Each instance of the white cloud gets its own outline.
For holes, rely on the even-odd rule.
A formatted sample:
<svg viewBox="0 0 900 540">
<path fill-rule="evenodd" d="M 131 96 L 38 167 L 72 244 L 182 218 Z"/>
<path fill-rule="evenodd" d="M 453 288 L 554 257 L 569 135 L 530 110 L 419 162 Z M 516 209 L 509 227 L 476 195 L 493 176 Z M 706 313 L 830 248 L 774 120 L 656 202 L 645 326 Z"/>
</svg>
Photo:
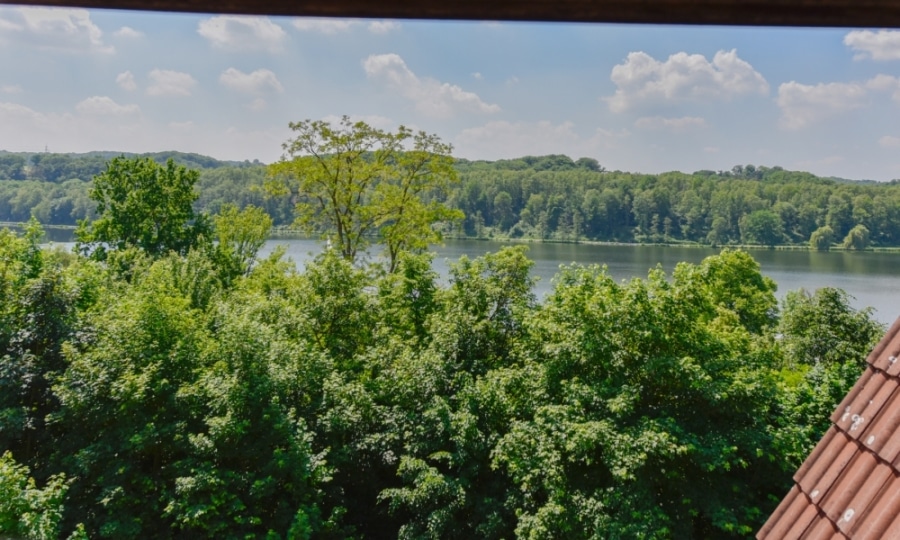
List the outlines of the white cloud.
<svg viewBox="0 0 900 540">
<path fill-rule="evenodd" d="M 359 24 L 357 20 L 345 19 L 317 18 L 307 18 L 296 18 L 292 20 L 292 24 L 297 30 L 304 31 L 315 32 L 330 35 L 349 30 L 353 26 Z"/>
<path fill-rule="evenodd" d="M 0 93 L 9 94 L 17 94 L 23 92 L 23 88 L 19 85 L 14 85 L 6 84 L 4 85 L 0 85 Z"/>
<path fill-rule="evenodd" d="M 116 84 L 125 90 L 129 91 L 133 91 L 137 89 L 137 84 L 135 80 L 134 75 L 130 71 L 126 71 L 121 73 L 116 77 Z"/>
<path fill-rule="evenodd" d="M 136 105 L 120 105 L 110 98 L 105 96 L 93 96 L 82 101 L 76 105 L 76 111 L 81 114 L 95 116 L 113 116 L 120 117 L 140 114 L 140 108 Z"/>
<path fill-rule="evenodd" d="M 483 76 L 480 72 L 474 72 L 470 74 L 474 79 L 479 80 L 483 80 L 484 77 Z"/>
<path fill-rule="evenodd" d="M 190 96 L 192 88 L 198 83 L 189 73 L 167 70 L 153 69 L 148 76 L 152 84 L 147 89 L 147 94 L 153 96 Z"/>
<path fill-rule="evenodd" d="M 268 91 L 283 92 L 283 87 L 274 73 L 267 69 L 261 69 L 248 73 L 244 73 L 234 68 L 229 68 L 220 75 L 219 79 L 220 83 L 229 88 L 236 91 L 249 94 L 260 94 Z"/>
<path fill-rule="evenodd" d="M 855 30 L 848 33 L 843 39 L 843 43 L 858 53 L 853 58 L 857 60 L 869 58 L 875 60 L 900 60 L 900 31 L 894 30 L 880 30 L 876 32 L 869 30 Z"/>
<path fill-rule="evenodd" d="M 20 104 L 5 102 L 0 102 L 0 140 L 24 142 L 36 148 L 43 148 L 43 144 L 46 144 L 46 140 L 42 143 L 34 136 L 28 136 L 35 132 L 40 136 L 48 134 L 57 134 L 65 131 L 66 126 L 71 126 L 73 117 L 69 114 L 63 115 L 42 113 Z"/>
<path fill-rule="evenodd" d="M 870 90 L 888 92 L 892 92 L 892 99 L 895 101 L 900 102 L 900 80 L 899 78 L 883 74 L 879 74 L 874 77 L 865 83 L 865 87 Z"/>
<path fill-rule="evenodd" d="M 256 98 L 247 106 L 250 110 L 255 111 L 260 111 L 265 109 L 268 105 L 265 99 L 261 98 Z"/>
<path fill-rule="evenodd" d="M 900 148 L 900 137 L 891 136 L 887 136 L 887 135 L 880 138 L 878 142 L 881 147 L 886 148 Z"/>
<path fill-rule="evenodd" d="M 839 113 L 862 107 L 866 100 L 866 90 L 864 86 L 856 83 L 820 83 L 816 85 L 806 85 L 793 81 L 779 85 L 777 103 L 781 110 L 782 116 L 780 122 L 785 129 L 794 130 L 800 129 L 810 124 Z"/>
<path fill-rule="evenodd" d="M 400 29 L 401 27 L 400 23 L 390 20 L 377 20 L 369 22 L 368 27 L 369 31 L 375 34 L 386 34 Z"/>
<path fill-rule="evenodd" d="M 115 32 L 114 31 L 114 36 L 121 38 L 129 39 L 133 39 L 142 37 L 145 35 L 139 31 L 127 26 L 123 26 Z"/>
<path fill-rule="evenodd" d="M 869 92 L 891 93 L 892 100 L 900 103 L 900 78 L 884 74 L 879 74 L 864 82 L 851 82 L 847 83 L 837 82 L 806 85 L 792 81 L 779 86 L 777 102 L 782 112 L 780 123 L 783 128 L 791 130 L 800 129 L 820 120 L 845 112 L 863 107 L 869 104 Z"/>
<path fill-rule="evenodd" d="M 122 106 L 107 98 L 95 96 L 83 101 L 74 107 L 77 114 L 68 113 L 41 112 L 20 104 L 12 103 L 0 103 L 0 140 L 15 141 L 18 148 L 25 149 L 42 150 L 46 145 L 64 151 L 86 151 L 104 148 L 122 149 L 121 145 L 122 141 L 130 140 L 142 120 L 139 109 L 135 106 Z"/>
<path fill-rule="evenodd" d="M 278 159 L 282 142 L 292 135 L 286 126 L 275 126 L 264 131 L 250 129 L 245 125 L 237 124 L 227 131 L 199 121 L 173 112 L 173 117 L 165 118 L 157 114 L 134 114 L 122 116 L 87 113 L 92 106 L 103 107 L 102 101 L 93 100 L 81 107 L 87 112 L 78 112 L 74 106 L 70 111 L 35 109 L 16 103 L 5 103 L 0 100 L 0 141 L 4 141 L 10 151 L 43 151 L 46 144 L 52 151 L 69 152 L 84 152 L 96 150 L 111 150 L 121 152 L 137 152 L 160 151 L 174 148 L 187 152 L 195 152 L 224 159 L 259 159 L 265 161 L 273 161 Z"/>
<path fill-rule="evenodd" d="M 347 19 L 304 17 L 293 18 L 291 23 L 296 29 L 305 32 L 314 32 L 327 35 L 332 35 L 348 31 L 363 25 L 363 21 L 355 19 Z M 389 20 L 374 20 L 365 25 L 369 31 L 374 34 L 386 34 L 399 29 L 401 26 L 398 22 Z"/>
<path fill-rule="evenodd" d="M 689 130 L 705 128 L 707 125 L 705 119 L 698 117 L 689 117 L 671 118 L 656 116 L 652 117 L 643 117 L 636 120 L 635 127 L 640 129 L 655 130 L 663 130 L 675 132 L 684 132 Z"/>
<path fill-rule="evenodd" d="M 630 52 L 624 63 L 614 66 L 611 73 L 611 80 L 617 87 L 615 95 L 605 98 L 612 112 L 622 112 L 641 104 L 713 99 L 727 100 L 740 95 L 751 94 L 767 95 L 769 86 L 764 77 L 748 63 L 737 56 L 736 50 L 717 52 L 710 63 L 703 55 L 680 52 L 670 56 L 664 63 L 643 52 Z"/>
<path fill-rule="evenodd" d="M 226 50 L 239 51 L 257 51 L 280 52 L 283 48 L 283 44 L 286 38 L 286 34 L 282 27 L 274 23 L 268 17 L 253 17 L 222 15 L 201 21 L 198 25 L 198 33 L 209 41 L 214 47 Z"/>
<path fill-rule="evenodd" d="M 40 7 L 18 7 L 16 8 L 0 8 L 0 43 L 9 42 L 36 47 L 41 49 L 76 53 L 87 52 L 112 53 L 114 48 L 103 43 L 101 30 L 91 19 L 88 11 L 84 9 L 67 9 Z"/>
<path fill-rule="evenodd" d="M 878 74 L 865 83 L 866 88 L 881 91 L 886 91 L 895 89 L 900 85 L 900 81 L 895 77 L 883 74 Z"/>
<path fill-rule="evenodd" d="M 378 80 L 414 103 L 418 111 L 428 116 L 440 118 L 447 118 L 462 109 L 482 113 L 495 113 L 501 111 L 498 105 L 485 103 L 477 94 L 463 90 L 461 87 L 429 78 L 420 78 L 408 68 L 403 59 L 397 54 L 370 55 L 362 64 L 369 77 Z"/>
</svg>

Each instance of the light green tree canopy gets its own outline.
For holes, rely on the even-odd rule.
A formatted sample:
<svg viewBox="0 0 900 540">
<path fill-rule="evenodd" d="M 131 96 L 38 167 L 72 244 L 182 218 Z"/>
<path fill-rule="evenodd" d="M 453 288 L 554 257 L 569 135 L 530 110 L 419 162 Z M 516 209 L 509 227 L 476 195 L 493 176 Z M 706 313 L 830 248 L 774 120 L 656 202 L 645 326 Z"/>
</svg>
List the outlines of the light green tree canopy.
<svg viewBox="0 0 900 540">
<path fill-rule="evenodd" d="M 264 245 L 272 226 L 272 219 L 264 210 L 252 205 L 240 210 L 233 204 L 226 204 L 213 218 L 217 243 L 216 249 L 219 256 L 218 263 L 228 266 L 231 271 L 237 275 L 244 275 L 248 274 L 258 251 Z"/>
<path fill-rule="evenodd" d="M 865 226 L 860 224 L 852 228 L 845 237 L 843 243 L 843 248 L 854 250 L 864 250 L 868 245 L 870 236 L 869 231 Z"/>
<path fill-rule="evenodd" d="M 826 225 L 815 230 L 810 237 L 809 245 L 813 249 L 820 251 L 828 251 L 834 239 L 834 232 L 832 228 Z"/>
<path fill-rule="evenodd" d="M 448 187 L 457 181 L 450 145 L 442 142 L 438 136 L 400 126 L 395 133 L 370 126 L 364 122 L 352 122 L 346 115 L 335 127 L 330 122 L 306 120 L 289 124 L 295 135 L 283 145 L 285 153 L 281 161 L 270 166 L 270 193 L 292 194 L 296 201 L 297 223 L 308 232 L 330 239 L 345 258 L 352 261 L 376 238 L 385 245 L 391 272 L 395 269 L 402 251 L 419 252 L 441 237 L 434 224 L 462 219 L 460 210 L 452 210 L 442 202 Z"/>
</svg>

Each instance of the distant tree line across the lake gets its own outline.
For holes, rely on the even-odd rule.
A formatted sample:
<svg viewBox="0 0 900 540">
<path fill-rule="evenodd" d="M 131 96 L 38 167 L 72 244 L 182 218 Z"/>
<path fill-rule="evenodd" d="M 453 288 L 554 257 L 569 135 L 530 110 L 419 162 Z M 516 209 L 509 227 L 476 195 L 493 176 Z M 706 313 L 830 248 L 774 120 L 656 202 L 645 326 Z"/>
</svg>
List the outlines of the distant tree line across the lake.
<svg viewBox="0 0 900 540">
<path fill-rule="evenodd" d="M 773 167 L 737 166 L 728 171 L 671 172 L 654 175 L 605 170 L 595 159 L 551 155 L 490 162 L 456 159 L 455 168 L 459 181 L 447 186 L 446 205 L 465 214 L 452 233 L 469 237 L 520 238 L 565 241 L 605 241 L 628 242 L 781 245 L 809 245 L 816 250 L 841 245 L 851 250 L 874 246 L 900 246 L 900 183 L 851 182 Z M 113 153 L 65 154 L 31 154 L 0 152 L 0 221 L 24 222 L 33 214 L 43 224 L 74 225 L 78 220 L 96 217 L 96 207 L 87 195 L 92 177 L 103 172 Z M 200 171 L 196 209 L 213 215 L 226 203 L 241 208 L 252 205 L 265 209 L 277 227 L 293 224 L 296 199 L 289 192 L 278 198 L 264 189 L 269 169 L 259 162 L 225 162 L 194 154 L 168 152 L 143 155 L 161 163 L 170 158 L 177 163 Z"/>
</svg>

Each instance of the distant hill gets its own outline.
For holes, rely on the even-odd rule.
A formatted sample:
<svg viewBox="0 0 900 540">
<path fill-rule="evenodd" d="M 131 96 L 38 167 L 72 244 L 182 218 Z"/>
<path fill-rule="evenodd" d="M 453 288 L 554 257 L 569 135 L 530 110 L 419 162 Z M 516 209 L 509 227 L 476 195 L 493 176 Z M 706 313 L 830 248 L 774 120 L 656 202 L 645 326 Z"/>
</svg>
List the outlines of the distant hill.
<svg viewBox="0 0 900 540">
<path fill-rule="evenodd" d="M 160 163 L 164 163 L 171 158 L 177 164 L 196 169 L 212 169 L 226 167 L 243 167 L 264 165 L 257 160 L 251 161 L 224 161 L 200 154 L 171 151 L 138 154 L 125 152 L 103 151 L 94 151 L 83 153 L 12 152 L 0 150 L 0 179 L 23 179 L 28 178 L 53 182 L 72 178 L 89 179 L 103 171 L 107 161 L 118 156 L 150 158 Z"/>
<path fill-rule="evenodd" d="M 691 243 L 714 245 L 809 245 L 815 237 L 820 250 L 839 244 L 851 246 L 853 238 L 863 238 L 862 246 L 900 246 L 900 184 L 827 177 L 777 167 L 738 165 L 729 170 L 647 174 L 608 170 L 596 160 L 556 154 L 490 161 L 458 159 L 456 165 L 460 182 L 444 194 L 433 194 L 464 213 L 465 218 L 447 233 L 482 238 L 521 238 L 538 240 Z M 119 155 L 148 157 L 162 163 L 169 159 L 200 172 L 198 210 L 214 214 L 225 204 L 254 205 L 265 209 L 278 226 L 293 223 L 295 198 L 266 196 L 267 167 L 258 161 L 225 161 L 198 154 L 173 151 L 139 154 L 102 151 L 74 154 L 0 152 L 0 221 L 25 221 L 32 215 L 45 224 L 66 225 L 94 217 L 96 206 L 89 196 L 91 178 L 104 171 L 108 160 Z"/>
</svg>

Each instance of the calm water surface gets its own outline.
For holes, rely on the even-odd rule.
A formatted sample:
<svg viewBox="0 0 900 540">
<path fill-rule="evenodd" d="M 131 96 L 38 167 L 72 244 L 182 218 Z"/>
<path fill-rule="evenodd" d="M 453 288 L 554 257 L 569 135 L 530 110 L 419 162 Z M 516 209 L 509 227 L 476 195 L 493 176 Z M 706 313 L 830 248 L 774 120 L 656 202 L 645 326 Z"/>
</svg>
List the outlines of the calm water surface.
<svg viewBox="0 0 900 540">
<path fill-rule="evenodd" d="M 886 324 L 892 323 L 900 314 L 900 253 L 873 253 L 752 250 L 751 254 L 760 263 L 763 273 L 774 279 L 778 286 L 777 297 L 782 298 L 786 292 L 803 288 L 810 290 L 825 287 L 842 288 L 854 297 L 853 304 L 855 308 L 874 307 L 876 319 Z M 646 277 L 649 269 L 660 265 L 670 274 L 678 262 L 698 263 L 708 256 L 718 253 L 718 249 L 667 246 L 602 245 L 534 243 L 529 245 L 528 256 L 535 262 L 532 273 L 538 280 L 535 291 L 540 299 L 550 291 L 553 277 L 561 266 L 573 263 L 606 265 L 611 276 L 618 280 L 628 280 L 634 277 Z M 499 250 L 508 243 L 467 240 L 449 240 L 442 246 L 435 247 L 434 269 L 446 280 L 450 263 L 464 256 L 474 257 Z M 323 249 L 323 244 L 315 240 L 278 238 L 266 242 L 259 255 L 266 256 L 278 245 L 285 245 L 288 256 L 300 266 Z M 49 241 L 71 247 L 72 231 L 47 230 Z"/>
<path fill-rule="evenodd" d="M 787 291 L 803 288 L 811 290 L 826 286 L 842 288 L 854 297 L 853 305 L 857 308 L 870 306 L 875 308 L 875 316 L 881 322 L 889 324 L 900 315 L 900 253 L 871 253 L 754 250 L 750 253 L 760 264 L 763 272 L 778 283 L 778 297 L 782 298 Z M 611 276 L 618 280 L 626 280 L 636 277 L 646 277 L 649 269 L 661 265 L 670 274 L 678 262 L 698 263 L 707 256 L 719 253 L 717 249 L 655 246 L 560 244 L 529 244 L 528 256 L 534 261 L 533 275 L 539 279 L 536 289 L 538 297 L 546 296 L 552 286 L 551 280 L 561 265 L 574 263 L 606 265 Z M 435 248 L 436 255 L 434 267 L 444 279 L 448 274 L 449 263 L 464 255 L 474 257 L 498 250 L 506 244 L 497 242 L 453 240 Z M 322 250 L 322 244 L 314 240 L 300 239 L 272 239 L 263 247 L 261 255 L 269 254 L 276 245 L 285 245 L 288 256 L 301 266 L 311 257 Z"/>
</svg>

